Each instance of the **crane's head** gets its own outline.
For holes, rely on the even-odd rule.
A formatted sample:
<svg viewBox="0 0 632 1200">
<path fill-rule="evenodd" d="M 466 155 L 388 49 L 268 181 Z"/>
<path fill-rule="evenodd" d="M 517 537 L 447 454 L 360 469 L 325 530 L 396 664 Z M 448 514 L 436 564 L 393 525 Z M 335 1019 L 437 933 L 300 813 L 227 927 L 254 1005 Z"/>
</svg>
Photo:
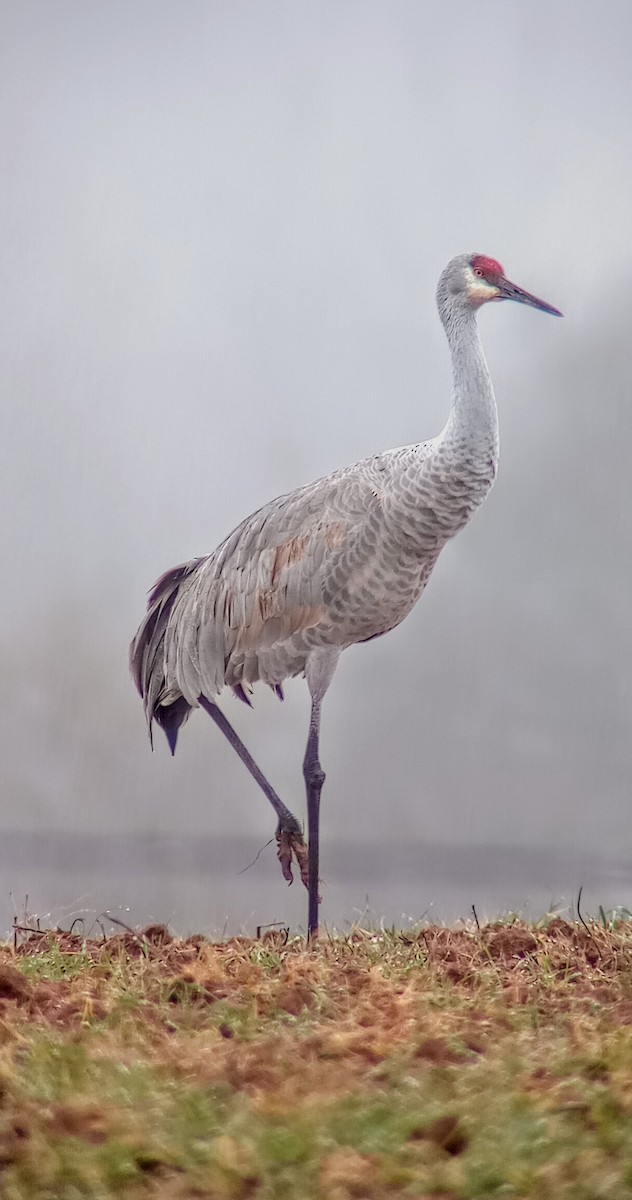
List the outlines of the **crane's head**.
<svg viewBox="0 0 632 1200">
<path fill-rule="evenodd" d="M 560 311 L 506 279 L 502 266 L 494 259 L 478 253 L 469 255 L 461 255 L 451 261 L 445 269 L 439 281 L 438 292 L 439 307 L 443 317 L 448 309 L 477 309 L 488 301 L 511 300 L 531 306 L 553 315 L 562 316 Z"/>
</svg>

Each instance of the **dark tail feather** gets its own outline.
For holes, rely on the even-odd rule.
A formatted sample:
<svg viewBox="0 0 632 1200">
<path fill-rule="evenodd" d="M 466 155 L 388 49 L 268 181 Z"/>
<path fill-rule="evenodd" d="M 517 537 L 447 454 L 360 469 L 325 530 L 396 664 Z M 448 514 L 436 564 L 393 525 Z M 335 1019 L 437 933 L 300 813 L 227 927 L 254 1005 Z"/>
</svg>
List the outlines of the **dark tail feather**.
<svg viewBox="0 0 632 1200">
<path fill-rule="evenodd" d="M 150 594 L 147 613 L 130 648 L 130 666 L 132 677 L 144 702 L 150 737 L 153 719 L 164 730 L 171 752 L 175 753 L 178 731 L 190 713 L 190 707 L 182 695 L 165 705 L 161 704 L 161 696 L 165 694 L 166 681 L 164 671 L 163 654 L 164 638 L 169 618 L 181 586 L 203 560 L 197 559 L 166 572 L 156 583 Z"/>
<path fill-rule="evenodd" d="M 166 705 L 159 705 L 154 709 L 153 718 L 165 733 L 172 755 L 175 753 L 179 729 L 187 719 L 190 713 L 190 707 L 184 697 L 180 696 L 173 703 Z"/>
</svg>

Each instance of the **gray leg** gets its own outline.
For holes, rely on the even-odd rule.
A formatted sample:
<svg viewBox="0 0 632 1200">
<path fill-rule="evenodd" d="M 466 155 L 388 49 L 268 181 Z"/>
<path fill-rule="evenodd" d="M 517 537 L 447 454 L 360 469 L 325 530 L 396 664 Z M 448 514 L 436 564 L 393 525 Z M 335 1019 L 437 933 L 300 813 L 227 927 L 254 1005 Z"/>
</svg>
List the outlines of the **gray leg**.
<svg viewBox="0 0 632 1200">
<path fill-rule="evenodd" d="M 318 756 L 321 700 L 313 699 L 312 704 L 308 740 L 303 765 L 303 772 L 306 786 L 308 821 L 308 938 L 312 938 L 318 934 L 319 877 L 319 819 L 321 791 L 325 778 Z"/>
<path fill-rule="evenodd" d="M 292 867 L 292 855 L 294 854 L 300 869 L 302 881 L 308 886 L 308 876 L 305 846 L 301 828 L 296 818 L 280 799 L 265 777 L 234 729 L 218 706 L 201 695 L 197 698 L 200 705 L 216 723 L 273 806 L 278 818 L 276 837 L 278 847 L 277 851 L 283 874 L 288 883 L 293 882 Z"/>
<path fill-rule="evenodd" d="M 319 829 L 320 797 L 325 776 L 319 760 L 319 741 L 321 702 L 333 676 L 340 652 L 338 647 L 329 647 L 313 651 L 308 659 L 305 672 L 312 700 L 309 731 L 303 767 L 306 790 L 308 821 L 308 938 L 313 939 L 318 935 L 319 875 Z"/>
</svg>

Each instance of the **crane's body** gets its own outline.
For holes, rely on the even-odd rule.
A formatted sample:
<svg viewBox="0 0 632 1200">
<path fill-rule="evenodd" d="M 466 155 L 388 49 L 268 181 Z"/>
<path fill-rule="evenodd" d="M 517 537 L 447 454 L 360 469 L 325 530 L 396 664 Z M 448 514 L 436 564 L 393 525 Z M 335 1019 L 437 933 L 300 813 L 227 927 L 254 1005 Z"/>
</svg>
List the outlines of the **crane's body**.
<svg viewBox="0 0 632 1200">
<path fill-rule="evenodd" d="M 291 879 L 291 855 L 295 853 L 310 891 L 309 932 L 316 932 L 318 896 L 318 808 L 323 776 L 318 759 L 318 731 L 321 702 L 343 648 L 381 635 L 398 625 L 419 599 L 443 545 L 463 528 L 492 487 L 498 464 L 498 419 L 492 384 L 477 330 L 477 308 L 488 299 L 511 298 L 557 314 L 555 309 L 506 281 L 496 261 L 477 255 L 453 259 L 439 281 L 438 306 L 452 355 L 454 383 L 451 411 L 443 431 L 433 440 L 377 454 L 268 503 L 240 524 L 213 553 L 166 572 L 152 590 L 147 614 L 131 647 L 131 671 L 144 701 L 149 727 L 154 719 L 164 730 L 173 753 L 179 729 L 194 707 L 203 706 L 229 737 L 279 813 L 280 856 L 286 877 Z M 304 768 L 308 793 L 309 863 L 305 860 L 298 823 L 276 796 L 214 703 L 226 685 L 249 702 L 250 686 L 262 680 L 280 692 L 283 680 L 304 672 L 312 695 L 312 717 Z"/>
</svg>

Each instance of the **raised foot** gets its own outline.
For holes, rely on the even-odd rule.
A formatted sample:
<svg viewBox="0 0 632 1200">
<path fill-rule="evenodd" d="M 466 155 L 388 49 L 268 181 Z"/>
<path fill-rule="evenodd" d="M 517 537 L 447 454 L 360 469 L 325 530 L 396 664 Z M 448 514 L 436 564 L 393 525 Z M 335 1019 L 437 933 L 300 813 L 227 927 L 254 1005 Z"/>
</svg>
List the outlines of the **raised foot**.
<svg viewBox="0 0 632 1200">
<path fill-rule="evenodd" d="M 301 880 L 307 889 L 309 884 L 308 849 L 300 829 L 283 829 L 279 826 L 276 833 L 277 853 L 284 879 L 290 884 L 293 882 L 292 861 L 294 857 L 299 868 Z"/>
</svg>

